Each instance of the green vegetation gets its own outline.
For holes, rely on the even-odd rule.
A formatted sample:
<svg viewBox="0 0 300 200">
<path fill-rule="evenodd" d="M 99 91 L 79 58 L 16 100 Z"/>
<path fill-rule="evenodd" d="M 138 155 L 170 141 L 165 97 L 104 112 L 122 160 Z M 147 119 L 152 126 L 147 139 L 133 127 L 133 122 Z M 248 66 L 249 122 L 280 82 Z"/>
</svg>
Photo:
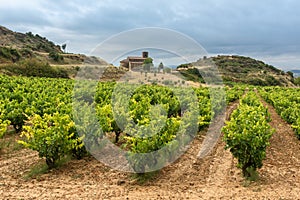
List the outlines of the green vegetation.
<svg viewBox="0 0 300 200">
<path fill-rule="evenodd" d="M 149 169 L 158 169 L 178 154 L 178 147 L 190 141 L 191 136 L 187 133 L 198 132 L 208 126 L 213 118 L 223 110 L 222 98 L 217 95 L 221 92 L 216 89 L 215 104 L 212 109 L 212 94 L 209 88 L 202 87 L 193 89 L 189 91 L 174 87 L 167 87 L 155 85 L 140 85 L 111 82 L 84 81 L 77 86 L 75 96 L 73 96 L 74 80 L 66 79 L 23 77 L 12 77 L 0 75 L 0 99 L 1 105 L 0 110 L 1 130 L 3 135 L 9 122 L 22 136 L 21 144 L 38 152 L 40 157 L 46 158 L 47 169 L 58 166 L 61 161 L 67 159 L 71 155 L 79 159 L 86 155 L 85 146 L 90 151 L 97 151 L 105 145 L 103 138 L 107 138 L 112 142 L 127 151 L 127 160 L 139 175 L 142 181 L 148 175 L 144 173 Z M 249 92 L 241 100 L 239 107 L 232 114 L 231 119 L 223 129 L 226 145 L 237 159 L 244 175 L 249 178 L 255 178 L 257 169 L 262 166 L 262 160 L 266 157 L 265 150 L 269 143 L 272 132 L 269 124 L 270 118 L 267 108 L 263 107 L 257 95 L 253 92 Z M 294 88 L 286 89 L 278 87 L 259 88 L 260 95 L 273 105 L 281 116 L 291 124 L 295 131 L 299 136 L 299 89 Z M 226 99 L 227 103 L 240 99 L 247 86 L 236 85 L 232 87 L 226 86 Z M 150 160 L 146 157 L 138 157 L 137 154 L 154 152 L 164 149 L 162 156 L 154 156 Z M 45 172 L 46 168 L 41 166 L 41 170 L 33 170 L 28 176 Z M 195 92 L 196 101 L 190 100 L 193 95 L 188 92 Z M 74 111 L 73 106 L 79 108 L 85 112 Z M 130 102 L 128 108 L 124 107 L 124 102 Z M 176 94 L 183 94 L 180 100 Z M 73 97 L 79 100 L 74 104 Z M 91 87 L 96 85 L 96 91 Z M 129 97 L 123 96 L 130 93 Z M 189 105 L 192 109 L 186 109 Z M 196 124 L 195 128 L 190 124 Z M 102 130 L 97 129 L 100 125 Z"/>
<path fill-rule="evenodd" d="M 0 139 L 2 138 L 7 131 L 8 124 L 9 125 L 10 125 L 10 121 L 8 120 L 3 119 L 5 111 L 5 109 L 4 102 L 0 102 Z"/>
<path fill-rule="evenodd" d="M 295 85 L 300 86 L 300 77 L 298 77 L 294 79 L 294 81 Z"/>
<path fill-rule="evenodd" d="M 198 69 L 194 68 L 191 68 L 186 70 L 182 70 L 181 69 L 180 74 L 184 76 L 187 81 L 192 81 L 196 82 L 205 83 L 204 79 L 203 78 Z"/>
<path fill-rule="evenodd" d="M 60 46 L 56 45 L 51 41 L 48 40 L 48 39 L 37 34 L 35 35 L 31 33 L 33 32 L 29 32 L 25 34 L 17 33 L 19 35 L 20 39 L 20 41 L 14 43 L 17 43 L 19 47 L 24 48 L 28 48 L 33 51 L 36 51 L 49 53 L 53 51 L 54 51 L 57 53 L 62 53 Z M 11 34 L 13 34 L 12 32 Z"/>
<path fill-rule="evenodd" d="M 219 71 L 222 76 L 223 80 L 226 84 L 241 83 L 259 86 L 293 86 L 295 81 L 293 75 L 289 72 L 285 73 L 285 72 L 274 67 L 257 60 L 248 57 L 238 56 L 218 56 L 216 57 L 208 58 L 197 61 L 197 66 L 208 66 L 214 64 L 217 66 Z M 187 64 L 183 64 L 177 67 L 180 73 L 189 80 L 199 82 L 203 82 L 203 79 L 200 73 L 194 68 L 192 62 Z"/>
<path fill-rule="evenodd" d="M 104 137 L 108 139 L 128 152 L 127 157 L 128 161 L 137 173 L 140 180 L 148 179 L 149 173 L 144 173 L 149 169 L 158 169 L 177 155 L 181 145 L 188 143 L 191 139 L 190 133 L 202 130 L 209 125 L 214 117 L 223 111 L 225 99 L 221 98 L 218 88 L 213 91 L 208 88 L 202 87 L 189 90 L 173 87 L 186 81 L 168 81 L 163 77 L 159 80 L 153 81 L 151 85 L 119 84 L 115 82 L 101 82 L 83 81 L 74 95 L 75 80 L 55 78 L 69 78 L 69 72 L 67 67 L 54 67 L 50 64 L 64 65 L 70 63 L 76 65 L 83 62 L 87 57 L 70 54 L 63 54 L 62 50 L 66 50 L 66 45 L 60 47 L 40 36 L 30 33 L 19 34 L 16 41 L 11 44 L 4 40 L 5 46 L 0 46 L 0 72 L 6 75 L 0 75 L 0 138 L 13 127 L 22 138 L 19 144 L 38 152 L 40 157 L 45 158 L 47 166 L 43 165 L 38 169 L 32 169 L 28 176 L 32 177 L 45 172 L 71 156 L 79 159 L 88 154 L 85 148 L 90 151 L 97 150 L 105 145 Z M 267 109 L 263 107 L 255 93 L 249 92 L 241 101 L 238 109 L 233 112 L 231 119 L 223 129 L 226 146 L 238 160 L 239 166 L 243 171 L 244 176 L 253 178 L 266 155 L 265 151 L 272 133 L 269 123 L 270 119 Z M 250 58 L 238 56 L 219 56 L 212 58 L 206 58 L 198 61 L 204 65 L 212 61 L 216 63 L 226 83 L 226 104 L 242 98 L 246 86 L 241 86 L 235 83 L 245 83 L 264 86 L 292 86 L 292 82 L 300 85 L 300 78 L 294 78 L 291 72 L 286 73 L 262 62 Z M 274 106 L 283 119 L 290 123 L 298 138 L 300 138 L 300 110 L 299 89 L 284 89 L 277 87 L 265 87 L 259 89 L 261 96 Z M 178 68 L 186 80 L 204 83 L 201 73 L 190 64 L 182 64 Z M 106 80 L 118 79 L 127 73 L 110 65 L 105 71 L 102 77 Z M 147 72 L 152 70 L 153 64 L 152 58 L 147 58 L 144 63 L 145 81 L 149 79 Z M 163 149 L 163 156 L 141 157 L 136 155 L 158 151 Z M 96 68 L 88 68 L 86 76 L 93 79 L 98 72 Z M 162 69 L 166 72 L 171 71 L 160 63 L 157 69 Z M 73 75 L 82 68 L 77 66 L 72 68 Z M 191 101 L 192 91 L 196 96 L 195 101 Z M 159 81 L 169 87 L 156 85 Z M 89 63 L 93 63 L 98 59 L 90 58 Z M 74 111 L 75 106 L 84 112 Z M 124 106 L 124 101 L 129 103 L 129 107 Z M 130 93 L 129 98 L 123 96 Z M 116 86 L 122 88 L 117 91 Z M 211 99 L 215 92 L 215 99 Z M 183 97 L 178 99 L 177 94 Z M 78 100 L 75 104 L 74 97 Z M 1 138 L 0 148 L 3 143 Z"/>
<path fill-rule="evenodd" d="M 43 116 L 35 115 L 29 119 L 29 125 L 23 127 L 23 131 L 21 135 L 25 139 L 19 142 L 26 147 L 39 152 L 39 157 L 46 157 L 46 163 L 50 169 L 51 168 L 55 167 L 58 161 L 59 161 L 67 155 L 74 149 L 80 149 L 83 145 L 80 138 L 74 137 L 76 132 L 75 123 L 71 120 L 69 115 L 56 113 L 52 115 L 44 114 Z"/>
<path fill-rule="evenodd" d="M 62 68 L 50 66 L 48 63 L 44 63 L 38 60 L 34 59 L 25 59 L 27 60 L 20 61 L 16 63 L 8 64 L 7 64 L 0 66 L 0 72 L 7 75 L 17 75 L 26 76 L 31 77 L 29 76 L 36 77 L 40 77 L 61 78 L 69 78 L 68 71 Z"/>
<path fill-rule="evenodd" d="M 292 124 L 293 129 L 295 130 L 296 135 L 300 140 L 300 89 L 298 88 L 290 88 L 270 87 L 260 88 L 260 93 L 263 98 L 275 108 L 277 113 L 286 121 L 291 124 Z"/>
<path fill-rule="evenodd" d="M 64 59 L 64 57 L 58 53 L 57 52 L 53 52 L 53 51 L 49 53 L 49 57 L 55 61 L 56 62 L 62 62 Z"/>
<path fill-rule="evenodd" d="M 1 109 L 1 120 L 4 133 L 8 122 L 22 135 L 21 143 L 27 147 L 38 151 L 40 156 L 45 158 L 50 168 L 55 167 L 57 162 L 70 154 L 77 158 L 82 158 L 86 153 L 82 145 L 88 145 L 91 150 L 100 146 L 103 136 L 110 138 L 113 133 L 115 137 L 110 141 L 129 149 L 128 158 L 137 171 L 141 172 L 148 167 L 159 166 L 163 160 L 153 160 L 151 166 L 143 166 L 142 161 L 135 160 L 135 154 L 159 149 L 163 147 L 168 147 L 169 151 L 164 152 L 176 156 L 175 148 L 181 143 L 189 139 L 179 140 L 185 130 L 192 132 L 192 127 L 190 127 L 191 119 L 196 119 L 195 123 L 199 130 L 209 125 L 212 117 L 222 109 L 221 104 L 217 104 L 212 113 L 209 92 L 208 88 L 193 89 L 198 99 L 191 106 L 196 108 L 184 111 L 174 93 L 187 92 L 176 88 L 172 91 L 170 88 L 156 85 L 149 85 L 139 86 L 130 98 L 129 110 L 124 109 L 122 96 L 125 91 L 133 89 L 139 85 L 123 85 L 119 93 L 115 89 L 116 82 L 96 83 L 97 87 L 95 94 L 89 81 L 82 83 L 75 96 L 78 101 L 78 105 L 72 104 L 73 98 L 74 81 L 69 79 L 38 78 L 30 77 L 18 77 L 0 76 L 0 85 L 2 89 L 0 93 Z M 180 95 L 186 98 L 181 100 L 185 108 L 190 100 L 190 95 Z M 86 112 L 72 112 L 73 105 Z M 131 120 L 136 123 L 138 128 L 134 128 L 127 120 Z M 118 105 L 113 107 L 111 101 L 114 97 Z M 122 127 L 116 120 L 125 120 Z M 236 89 L 231 89 L 229 93 L 241 92 Z M 198 110 L 199 117 L 191 117 Z M 155 132 L 159 132 L 150 137 L 145 136 Z M 100 124 L 103 131 L 97 130 Z M 129 136 L 124 133 L 134 133 Z M 117 95 L 112 96 L 114 90 Z M 187 129 L 182 129 L 179 124 Z M 97 115 L 95 119 L 90 117 Z M 176 135 L 176 131 L 182 134 Z M 83 135 L 85 140 L 81 140 Z M 75 121 L 77 121 L 75 130 Z M 233 94 L 229 96 L 237 96 Z M 116 117 L 113 113 L 117 113 Z"/>
<path fill-rule="evenodd" d="M 186 63 L 188 64 L 182 64 L 177 67 L 177 69 L 186 69 L 193 66 L 192 65 L 191 63 Z"/>
<path fill-rule="evenodd" d="M 164 70 L 164 65 L 161 61 L 158 67 L 158 69 L 159 71 Z"/>
<path fill-rule="evenodd" d="M 91 64 L 100 65 L 106 63 L 98 58 L 92 56 L 90 57 L 80 54 L 65 54 L 62 50 L 66 51 L 66 44 L 62 45 L 62 47 L 37 34 L 35 36 L 31 31 L 25 34 L 11 31 L 0 25 L 1 38 L 0 53 L 0 72 L 1 74 L 21 76 L 52 77 L 61 78 L 74 77 L 79 69 L 77 67 L 85 62 Z M 55 65 L 57 67 L 51 67 Z"/>
<path fill-rule="evenodd" d="M 254 172 L 257 168 L 261 168 L 263 159 L 265 159 L 266 155 L 266 148 L 269 144 L 269 140 L 272 135 L 272 130 L 269 124 L 270 118 L 267 108 L 263 106 L 258 97 L 254 92 L 249 92 L 241 101 L 238 109 L 233 112 L 231 116 L 231 119 L 222 130 L 224 133 L 224 140 L 226 143 L 226 149 L 230 149 L 230 151 L 234 157 L 238 159 L 238 166 L 242 169 L 244 177 L 248 178 L 255 174 Z"/>
<path fill-rule="evenodd" d="M 146 58 L 144 62 L 144 64 L 153 64 L 153 59 L 149 57 L 150 58 Z"/>
<path fill-rule="evenodd" d="M 63 51 L 66 52 L 66 50 L 67 44 L 64 44 L 61 46 Z"/>
<path fill-rule="evenodd" d="M 0 59 L 1 57 L 9 61 L 15 62 L 20 60 L 21 56 L 22 56 L 18 50 L 12 48 L 4 47 L 0 47 Z"/>
<path fill-rule="evenodd" d="M 266 86 L 279 85 L 283 86 L 287 85 L 291 85 L 292 77 L 281 70 L 257 60 L 248 57 L 238 56 L 218 56 L 212 58 L 213 62 L 217 65 L 221 73 L 225 80 L 235 82 L 239 82 L 254 85 Z"/>
<path fill-rule="evenodd" d="M 153 59 L 149 57 L 150 58 L 146 58 L 144 61 L 143 66 L 143 70 L 149 72 L 153 66 Z"/>
<path fill-rule="evenodd" d="M 24 177 L 25 180 L 29 180 L 35 178 L 35 179 L 39 179 L 39 176 L 48 172 L 49 170 L 49 166 L 44 163 L 39 163 L 41 164 L 37 164 L 30 169 L 30 170 Z"/>
</svg>

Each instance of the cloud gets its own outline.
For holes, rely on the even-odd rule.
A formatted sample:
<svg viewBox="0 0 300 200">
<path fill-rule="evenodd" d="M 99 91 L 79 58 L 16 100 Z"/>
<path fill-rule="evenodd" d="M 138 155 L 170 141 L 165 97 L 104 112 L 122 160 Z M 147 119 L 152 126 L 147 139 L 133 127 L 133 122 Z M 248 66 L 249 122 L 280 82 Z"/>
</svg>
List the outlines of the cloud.
<svg viewBox="0 0 300 200">
<path fill-rule="evenodd" d="M 196 40 L 201 44 L 211 53 L 215 54 L 219 53 L 254 54 L 277 56 L 290 54 L 298 55 L 300 47 L 300 19 L 298 10 L 300 2 L 296 0 L 267 0 L 261 1 L 255 0 L 251 1 L 229 0 L 206 0 L 202 1 L 194 0 L 181 1 L 177 0 L 172 1 L 156 0 L 146 1 L 130 0 L 85 0 L 62 1 L 56 0 L 39 0 L 25 1 L 17 0 L 6 2 L 0 0 L 0 24 L 17 31 L 32 31 L 45 36 L 58 43 L 70 40 L 69 51 L 87 53 L 99 43 L 112 35 L 130 29 L 148 27 L 158 27 L 174 29 L 188 35 Z"/>
</svg>

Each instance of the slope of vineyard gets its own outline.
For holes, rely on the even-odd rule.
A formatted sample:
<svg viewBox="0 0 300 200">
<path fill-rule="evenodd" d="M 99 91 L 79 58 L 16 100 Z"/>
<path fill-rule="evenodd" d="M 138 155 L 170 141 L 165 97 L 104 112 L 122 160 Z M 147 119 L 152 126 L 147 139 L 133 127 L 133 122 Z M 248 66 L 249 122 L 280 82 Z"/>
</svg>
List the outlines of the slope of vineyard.
<svg viewBox="0 0 300 200">
<path fill-rule="evenodd" d="M 39 159 L 39 153 L 35 150 L 25 149 L 14 141 L 22 139 L 18 134 L 6 133 L 1 141 L 0 161 L 0 197 L 6 199 L 127 199 L 215 199 L 297 199 L 300 191 L 300 178 L 298 174 L 300 157 L 300 145 L 291 127 L 278 116 L 272 106 L 265 103 L 272 119 L 270 123 L 276 130 L 271 139 L 262 168 L 258 170 L 260 177 L 256 182 L 245 181 L 240 170 L 236 168 L 237 162 L 225 147 L 225 143 L 220 138 L 208 156 L 200 159 L 197 156 L 207 136 L 207 127 L 210 123 L 211 117 L 216 117 L 212 122 L 213 132 L 220 133 L 220 127 L 213 124 L 224 123 L 224 119 L 217 116 L 222 110 L 222 99 L 217 99 L 215 107 L 211 110 L 211 95 L 208 88 L 201 87 L 193 90 L 197 97 L 200 117 L 197 122 L 200 131 L 192 141 L 186 153 L 173 163 L 165 167 L 143 183 L 132 174 L 118 171 L 106 166 L 91 156 L 84 156 L 82 160 L 72 159 L 57 168 L 45 170 L 45 157 Z M 88 106 L 93 104 L 98 117 L 96 122 L 91 118 L 83 118 L 90 124 L 101 124 L 106 130 L 95 135 L 101 137 L 103 133 L 114 143 L 121 147 L 125 144 L 133 151 L 144 152 L 145 148 L 139 148 L 116 126 L 115 119 L 112 115 L 112 111 L 120 112 L 121 107 L 112 108 L 111 98 L 119 91 L 114 89 L 117 83 L 113 82 L 97 83 L 95 90 L 85 83 L 79 84 L 82 90 L 78 90 L 75 96 L 85 112 L 81 113 L 72 112 L 74 97 L 73 92 L 75 81 L 66 79 L 35 78 L 0 76 L 0 83 L 1 119 L 10 121 L 9 131 L 12 132 L 13 125 L 20 132 L 24 128 L 32 125 L 32 129 L 49 131 L 49 136 L 53 133 L 64 135 L 56 127 L 66 134 L 73 133 L 72 124 L 68 115 L 73 119 L 77 114 L 83 116 L 92 111 Z M 131 105 L 128 112 L 133 120 L 142 126 L 148 125 L 152 114 L 157 114 L 154 105 L 158 103 L 166 110 L 165 115 L 170 121 L 169 127 L 176 128 L 176 121 L 182 119 L 177 105 L 178 99 L 173 97 L 176 90 L 169 87 L 153 85 L 143 85 L 133 92 L 130 97 Z M 230 120 L 229 116 L 238 107 L 238 102 L 245 90 L 245 86 L 225 87 L 228 107 L 226 113 L 226 119 Z M 173 131 L 162 130 L 157 138 L 147 137 L 144 141 L 163 141 L 167 144 L 170 140 L 161 136 L 166 135 L 173 136 Z M 42 116 L 36 118 L 39 124 L 34 125 L 33 115 Z M 84 132 L 89 131 L 83 127 L 79 127 L 78 131 Z M 100 142 L 92 137 L 87 142 Z M 126 87 L 120 87 L 121 91 L 125 92 Z M 160 146 L 149 146 L 145 147 L 160 148 Z M 129 85 L 128 89 L 132 89 L 133 85 Z M 111 161 L 117 160 L 112 156 Z M 144 132 L 137 132 L 138 136 Z M 120 134 L 117 142 L 117 133 Z M 64 123 L 56 123 L 57 120 Z"/>
<path fill-rule="evenodd" d="M 269 87 L 267 88 L 262 88 L 260 92 L 263 98 L 275 108 L 277 113 L 286 121 L 290 124 L 292 124 L 292 126 L 295 132 L 297 137 L 300 139 L 300 89 L 298 88 L 285 88 L 273 87 Z"/>
<path fill-rule="evenodd" d="M 80 136 L 85 136 L 84 143 L 89 146 L 99 145 L 99 138 L 102 138 L 103 134 L 113 142 L 121 146 L 125 144 L 133 153 L 145 153 L 160 149 L 165 146 L 172 149 L 168 151 L 174 158 L 174 149 L 177 145 L 181 144 L 179 140 L 182 136 L 178 135 L 177 131 L 184 135 L 187 130 L 191 138 L 185 138 L 186 142 L 192 139 L 193 133 L 209 125 L 212 118 L 222 110 L 222 98 L 215 97 L 213 108 L 208 88 L 190 89 L 152 85 L 118 84 L 119 90 L 114 89 L 117 85 L 113 82 L 104 82 L 96 83 L 96 93 L 93 92 L 92 82 L 87 81 L 79 84 L 73 80 L 63 79 L 35 78 L 0 76 L 1 94 L 0 100 L 3 106 L 2 119 L 4 127 L 8 122 L 18 132 L 22 132 L 23 139 L 22 144 L 39 152 L 40 156 L 45 158 L 48 165 L 53 167 L 55 163 L 62 159 L 64 154 L 71 153 L 77 157 L 77 151 L 81 150 Z M 92 121 L 94 111 L 90 109 L 94 104 L 98 122 L 94 121 L 94 126 L 101 125 L 102 130 L 91 134 L 86 124 Z M 129 99 L 130 105 L 127 112 L 123 104 L 126 91 L 135 91 Z M 232 101 L 239 97 L 240 90 L 232 90 L 228 94 L 228 100 Z M 161 133 L 152 137 L 147 137 L 148 134 L 152 135 L 153 129 L 158 126 L 162 128 L 156 129 Z M 125 121 L 122 128 L 118 120 L 129 119 Z M 77 112 L 74 106 L 81 110 L 85 108 L 85 112 Z M 69 124 L 76 122 L 77 129 Z M 79 123 L 87 117 L 88 122 Z M 116 99 L 113 107 L 111 99 Z M 45 148 L 42 144 L 52 144 Z M 142 170 L 147 166 L 137 167 Z M 42 136 L 48 132 L 49 137 Z M 130 138 L 128 133 L 136 136 Z M 138 128 L 132 127 L 133 122 Z M 194 93 L 195 99 L 190 98 Z M 185 126 L 185 130 L 179 128 Z M 196 114 L 200 116 L 191 117 Z M 118 144 L 120 138 L 122 143 Z M 64 140 L 64 143 L 57 143 Z M 67 146 L 72 143 L 72 147 Z M 60 133 L 55 132 L 59 129 Z M 158 164 L 156 160 L 152 161 Z"/>
<path fill-rule="evenodd" d="M 263 166 L 262 162 L 266 156 L 266 149 L 269 144 L 270 146 L 269 140 L 272 135 L 272 131 L 268 122 L 270 122 L 270 117 L 267 109 L 263 106 L 258 97 L 254 92 L 248 92 L 241 100 L 240 104 L 237 110 L 232 113 L 231 120 L 227 122 L 226 126 L 222 130 L 224 133 L 224 140 L 226 143 L 226 148 L 230 150 L 234 157 L 238 159 L 238 167 L 242 169 L 243 175 L 246 177 L 251 177 L 255 171 Z"/>
</svg>

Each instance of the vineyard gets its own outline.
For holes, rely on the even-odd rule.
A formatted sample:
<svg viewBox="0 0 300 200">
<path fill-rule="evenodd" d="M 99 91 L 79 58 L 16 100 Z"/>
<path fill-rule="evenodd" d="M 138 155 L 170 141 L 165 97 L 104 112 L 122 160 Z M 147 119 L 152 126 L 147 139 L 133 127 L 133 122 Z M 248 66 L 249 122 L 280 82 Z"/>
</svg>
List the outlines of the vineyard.
<svg viewBox="0 0 300 200">
<path fill-rule="evenodd" d="M 118 177 L 124 177 L 114 186 L 122 188 L 120 196 L 132 184 L 130 180 L 133 173 L 137 173 L 138 179 L 142 179 L 150 172 L 157 172 L 151 187 L 161 187 L 156 185 L 171 180 L 181 183 L 184 175 L 189 181 L 190 177 L 186 172 L 193 174 L 193 183 L 188 183 L 189 187 L 193 188 L 200 184 L 212 181 L 213 177 L 206 177 L 208 171 L 212 171 L 216 174 L 224 175 L 230 173 L 225 171 L 221 173 L 218 168 L 224 165 L 223 171 L 228 168 L 233 177 L 237 177 L 233 184 L 239 184 L 259 174 L 261 182 L 267 179 L 264 167 L 269 167 L 269 155 L 273 160 L 273 155 L 268 152 L 274 149 L 274 138 L 279 137 L 274 116 L 278 116 L 278 120 L 285 120 L 285 127 L 289 127 L 292 133 L 286 141 L 282 140 L 277 142 L 290 142 L 291 148 L 299 148 L 300 130 L 300 88 L 295 88 L 242 86 L 209 88 L 205 87 L 193 88 L 186 88 L 156 85 L 145 85 L 111 82 L 78 81 L 66 79 L 23 77 L 0 76 L 0 135 L 1 141 L 0 160 L 5 162 L 15 153 L 7 150 L 9 145 L 5 145 L 9 138 L 14 138 L 19 147 L 15 154 L 26 152 L 33 155 L 29 162 L 31 166 L 22 166 L 20 172 L 23 176 L 17 181 L 28 184 L 24 177 L 33 167 L 41 164 L 46 166 L 46 173 L 37 175 L 43 180 L 49 179 L 49 174 L 58 173 L 63 169 L 65 174 L 82 174 L 85 170 L 89 173 L 101 173 L 101 181 L 112 180 L 109 176 Z M 226 107 L 226 122 L 221 131 L 222 135 L 210 156 L 201 160 L 194 156 L 199 150 L 204 139 L 209 126 L 225 113 Z M 91 155 L 97 158 L 99 153 L 113 156 L 110 144 L 125 152 L 123 157 L 125 161 L 114 165 L 116 170 L 120 164 L 126 172 L 111 172 L 109 168 L 94 160 Z M 12 182 L 6 182 L 6 178 L 15 176 L 2 175 L 0 179 L 0 187 L 6 188 L 15 187 Z M 26 198 L 26 196 L 6 196 L 4 190 L 0 194 L 7 198 L 11 197 Z M 183 174 L 171 177 L 171 170 Z M 98 168 L 84 169 L 85 165 L 98 166 Z M 144 185 L 136 185 L 136 192 L 143 189 Z M 70 167 L 75 163 L 82 167 L 77 169 Z M 39 183 L 35 175 L 30 182 Z M 223 155 L 218 159 L 210 159 L 212 155 L 217 156 Z M 0 164 L 0 169 L 5 169 L 6 164 Z M 22 161 L 16 160 L 13 166 Z M 197 195 L 192 191 L 190 196 Z M 199 182 L 195 183 L 200 174 Z M 181 191 L 185 196 L 187 191 Z M 172 190 L 177 189 L 170 185 Z M 209 196 L 207 191 L 202 191 Z M 112 157 L 108 160 L 116 160 Z"/>
<path fill-rule="evenodd" d="M 278 87 L 274 88 L 267 88 L 269 87 L 261 89 L 261 94 L 263 98 L 275 108 L 277 113 L 286 121 L 290 124 L 292 124 L 292 126 L 295 131 L 298 138 L 300 139 L 300 89 L 283 89 Z"/>
</svg>

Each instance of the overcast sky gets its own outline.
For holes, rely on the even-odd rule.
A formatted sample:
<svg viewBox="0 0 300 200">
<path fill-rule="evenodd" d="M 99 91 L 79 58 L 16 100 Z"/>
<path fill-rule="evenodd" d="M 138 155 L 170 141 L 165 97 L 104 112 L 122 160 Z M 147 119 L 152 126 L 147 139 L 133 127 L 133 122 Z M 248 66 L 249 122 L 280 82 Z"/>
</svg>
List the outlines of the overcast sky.
<svg viewBox="0 0 300 200">
<path fill-rule="evenodd" d="M 111 36 L 130 29 L 148 27 L 159 27 L 171 29 L 181 32 L 194 39 L 204 47 L 209 54 L 236 54 L 254 57 L 285 70 L 294 69 L 300 69 L 300 0 L 251 0 L 246 1 L 238 0 L 174 0 L 170 1 L 160 0 L 113 0 L 63 0 L 32 0 L 28 1 L 20 0 L 14 0 L 8 1 L 0 0 L 0 24 L 15 31 L 24 32 L 30 31 L 44 36 L 58 44 L 67 43 L 67 48 L 69 52 L 88 54 L 98 44 Z"/>
</svg>

